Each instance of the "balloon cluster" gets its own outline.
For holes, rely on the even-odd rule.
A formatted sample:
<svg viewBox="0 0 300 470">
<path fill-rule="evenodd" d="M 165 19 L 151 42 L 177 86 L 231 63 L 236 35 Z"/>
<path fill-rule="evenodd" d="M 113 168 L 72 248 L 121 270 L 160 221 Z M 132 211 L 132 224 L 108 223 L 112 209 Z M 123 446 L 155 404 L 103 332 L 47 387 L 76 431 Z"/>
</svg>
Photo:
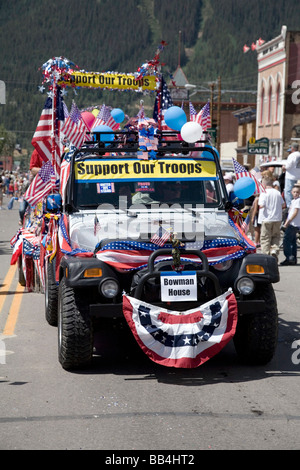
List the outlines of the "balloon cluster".
<svg viewBox="0 0 300 470">
<path fill-rule="evenodd" d="M 187 122 L 187 118 L 182 108 L 176 106 L 172 106 L 165 111 L 164 118 L 166 124 L 171 130 L 180 131 L 181 138 L 186 142 L 190 143 L 194 143 L 201 139 L 203 130 L 201 125 L 194 121 Z M 234 185 L 234 195 L 239 199 L 246 199 L 250 197 L 254 194 L 256 187 L 254 180 L 250 177 L 245 176 L 238 179 Z M 213 155 L 208 151 L 202 151 L 202 158 L 213 160 Z"/>
<path fill-rule="evenodd" d="M 183 109 L 177 106 L 172 106 L 167 109 L 164 115 L 164 119 L 167 126 L 172 130 L 179 131 L 181 136 L 183 140 L 189 143 L 194 143 L 200 139 L 202 135 L 202 126 L 196 122 L 193 121 L 187 122 L 187 118 L 185 113 Z"/>
</svg>

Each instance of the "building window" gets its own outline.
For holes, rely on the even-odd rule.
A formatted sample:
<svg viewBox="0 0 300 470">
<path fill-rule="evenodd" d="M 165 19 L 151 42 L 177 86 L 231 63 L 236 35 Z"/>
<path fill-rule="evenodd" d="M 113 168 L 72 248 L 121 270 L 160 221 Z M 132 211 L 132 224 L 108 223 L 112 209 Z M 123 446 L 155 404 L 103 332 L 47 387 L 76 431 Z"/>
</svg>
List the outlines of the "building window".
<svg viewBox="0 0 300 470">
<path fill-rule="evenodd" d="M 281 103 L 280 98 L 280 83 L 278 83 L 276 94 L 276 122 L 279 122 L 280 120 Z"/>
<path fill-rule="evenodd" d="M 268 123 L 271 123 L 272 121 L 272 87 L 271 85 L 269 89 L 268 106 Z"/>
<path fill-rule="evenodd" d="M 260 124 L 263 124 L 264 120 L 264 104 L 265 92 L 264 88 L 262 88 L 261 94 L 260 113 Z"/>
</svg>

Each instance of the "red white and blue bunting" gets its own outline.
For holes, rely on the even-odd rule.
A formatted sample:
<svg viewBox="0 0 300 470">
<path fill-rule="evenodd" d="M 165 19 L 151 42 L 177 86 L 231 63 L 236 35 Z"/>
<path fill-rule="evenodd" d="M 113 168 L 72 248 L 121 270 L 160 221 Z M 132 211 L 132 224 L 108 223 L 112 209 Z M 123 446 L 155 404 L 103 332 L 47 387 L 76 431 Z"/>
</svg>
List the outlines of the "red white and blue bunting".
<svg viewBox="0 0 300 470">
<path fill-rule="evenodd" d="M 198 367 L 215 355 L 231 340 L 235 333 L 237 321 L 237 303 L 234 295 L 230 290 L 220 296 L 194 309 L 183 312 L 166 310 L 162 308 L 125 295 L 123 297 L 123 312 L 127 322 L 138 344 L 148 357 L 153 361 L 164 366 L 180 368 L 191 368 Z"/>
</svg>

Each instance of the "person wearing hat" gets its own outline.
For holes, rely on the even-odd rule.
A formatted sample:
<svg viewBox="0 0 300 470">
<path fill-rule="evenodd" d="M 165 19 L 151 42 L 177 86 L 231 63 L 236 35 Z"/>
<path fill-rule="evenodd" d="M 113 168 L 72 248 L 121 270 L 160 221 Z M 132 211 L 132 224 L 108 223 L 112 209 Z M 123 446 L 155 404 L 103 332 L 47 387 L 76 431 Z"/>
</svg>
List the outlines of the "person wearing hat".
<svg viewBox="0 0 300 470">
<path fill-rule="evenodd" d="M 287 208 L 289 208 L 292 200 L 293 199 L 292 194 L 292 190 L 298 179 L 300 179 L 300 152 L 298 151 L 299 147 L 297 143 L 292 143 L 288 150 L 290 154 L 287 159 L 287 162 L 285 166 L 286 171 L 285 172 L 285 182 L 284 195 Z"/>
<path fill-rule="evenodd" d="M 230 196 L 232 192 L 233 193 L 234 188 L 233 183 L 233 174 L 229 172 L 226 172 L 224 175 L 224 180 L 226 187 L 226 189 L 230 200 Z"/>
</svg>

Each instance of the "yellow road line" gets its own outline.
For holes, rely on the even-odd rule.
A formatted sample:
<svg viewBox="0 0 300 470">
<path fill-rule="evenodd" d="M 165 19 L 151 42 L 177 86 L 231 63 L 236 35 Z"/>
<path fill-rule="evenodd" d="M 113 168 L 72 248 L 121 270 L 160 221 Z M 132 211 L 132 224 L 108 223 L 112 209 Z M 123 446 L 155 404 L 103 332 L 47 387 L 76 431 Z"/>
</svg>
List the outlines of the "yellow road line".
<svg viewBox="0 0 300 470">
<path fill-rule="evenodd" d="M 12 282 L 14 278 L 17 267 L 17 264 L 13 265 L 11 265 L 5 278 L 3 282 L 3 285 L 0 290 L 0 313 L 2 309 L 7 296 L 3 293 L 8 291 Z"/>
<path fill-rule="evenodd" d="M 25 287 L 18 284 L 15 293 L 11 306 L 6 323 L 4 328 L 3 335 L 6 336 L 10 336 L 14 334 L 14 332 L 15 326 L 17 321 L 20 308 L 23 295 L 22 295 L 25 289 Z"/>
</svg>

